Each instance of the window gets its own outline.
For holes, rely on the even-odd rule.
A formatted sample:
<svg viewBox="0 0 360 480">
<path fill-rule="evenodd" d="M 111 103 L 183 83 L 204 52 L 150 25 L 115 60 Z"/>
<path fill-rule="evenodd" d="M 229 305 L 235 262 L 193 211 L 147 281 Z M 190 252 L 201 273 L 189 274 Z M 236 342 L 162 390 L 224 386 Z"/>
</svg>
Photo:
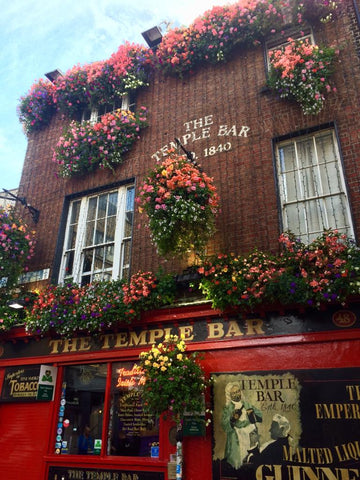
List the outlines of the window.
<svg viewBox="0 0 360 480">
<path fill-rule="evenodd" d="M 84 109 L 81 116 L 81 122 L 90 121 L 93 125 L 100 120 L 101 116 L 107 113 L 113 112 L 113 111 L 118 109 L 127 110 L 133 110 L 135 105 L 134 100 L 129 94 L 125 94 L 115 102 L 106 104 L 99 105 L 95 107 L 89 108 Z"/>
<path fill-rule="evenodd" d="M 135 186 L 127 186 L 74 200 L 70 204 L 67 222 L 61 267 L 60 268 L 59 283 L 71 280 L 80 284 L 88 284 L 95 280 L 107 280 L 121 278 L 128 278 L 130 266 L 130 251 L 132 234 Z"/>
<path fill-rule="evenodd" d="M 100 453 L 102 448 L 107 455 L 116 456 L 151 457 L 151 447 L 159 444 L 159 424 L 155 417 L 144 411 L 139 385 L 143 383 L 143 375 L 141 369 L 133 362 L 118 362 L 111 364 L 90 364 L 66 366 L 64 370 L 61 399 L 59 409 L 60 422 L 57 429 L 55 446 L 57 453 L 66 454 L 95 455 Z M 107 391 L 107 381 L 108 373 L 111 377 L 111 385 Z M 105 416 L 105 409 L 108 404 L 109 413 Z M 104 425 L 104 418 L 108 418 L 108 424 Z"/>
<path fill-rule="evenodd" d="M 276 154 L 278 181 L 283 227 L 283 231 L 290 230 L 297 235 L 306 243 L 310 242 L 322 233 L 324 229 L 335 228 L 353 238 L 353 230 L 345 184 L 334 129 L 328 129 L 309 135 L 301 136 L 280 142 L 276 146 Z"/>
</svg>

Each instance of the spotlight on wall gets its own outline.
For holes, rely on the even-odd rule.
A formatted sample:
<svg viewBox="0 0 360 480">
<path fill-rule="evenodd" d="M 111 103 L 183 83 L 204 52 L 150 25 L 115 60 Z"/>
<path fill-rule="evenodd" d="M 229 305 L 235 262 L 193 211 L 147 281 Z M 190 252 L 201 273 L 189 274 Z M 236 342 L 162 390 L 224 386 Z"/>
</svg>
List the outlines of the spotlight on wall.
<svg viewBox="0 0 360 480">
<path fill-rule="evenodd" d="M 8 307 L 12 308 L 16 310 L 20 310 L 24 308 L 27 302 L 23 299 L 19 298 L 16 298 L 11 300 L 7 303 Z"/>
<path fill-rule="evenodd" d="M 160 28 L 156 26 L 144 32 L 142 32 L 142 35 L 145 40 L 150 48 L 153 48 L 160 44 L 162 40 L 162 34 Z"/>
<path fill-rule="evenodd" d="M 62 72 L 60 70 L 56 69 L 55 70 L 47 73 L 44 75 L 53 83 L 54 83 L 58 77 L 63 76 Z"/>
</svg>

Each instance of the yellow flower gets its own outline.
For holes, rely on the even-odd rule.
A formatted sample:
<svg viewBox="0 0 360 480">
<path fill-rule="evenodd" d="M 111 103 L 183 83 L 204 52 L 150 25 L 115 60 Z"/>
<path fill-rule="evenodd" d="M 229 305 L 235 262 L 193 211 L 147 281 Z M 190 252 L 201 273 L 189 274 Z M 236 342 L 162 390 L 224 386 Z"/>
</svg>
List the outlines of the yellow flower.
<svg viewBox="0 0 360 480">
<path fill-rule="evenodd" d="M 148 360 L 149 359 L 145 360 L 145 365 L 149 365 L 152 363 Z"/>
<path fill-rule="evenodd" d="M 177 359 L 180 361 L 182 361 L 183 357 L 182 353 L 178 353 L 180 354 L 177 354 Z"/>
<path fill-rule="evenodd" d="M 153 363 L 153 368 L 158 368 L 161 366 L 156 362 Z"/>
<path fill-rule="evenodd" d="M 166 371 L 167 367 L 166 369 L 166 366 L 162 366 L 160 370 L 162 371 Z"/>
</svg>

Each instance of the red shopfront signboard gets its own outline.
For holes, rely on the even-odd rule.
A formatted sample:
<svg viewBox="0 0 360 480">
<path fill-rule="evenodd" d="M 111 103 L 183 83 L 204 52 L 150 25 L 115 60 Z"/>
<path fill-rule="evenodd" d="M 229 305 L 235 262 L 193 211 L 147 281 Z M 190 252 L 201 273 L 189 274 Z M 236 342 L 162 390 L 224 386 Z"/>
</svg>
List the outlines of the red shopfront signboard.
<svg viewBox="0 0 360 480">
<path fill-rule="evenodd" d="M 48 480 L 103 480 L 164 480 L 164 472 L 119 470 L 107 469 L 99 469 L 87 468 L 71 467 L 49 466 Z"/>
<path fill-rule="evenodd" d="M 268 372 L 222 373 L 213 374 L 213 399 L 214 403 L 213 416 L 213 480 L 241 479 L 252 480 L 358 480 L 360 476 L 360 368 L 347 368 L 345 369 L 289 370 Z"/>
</svg>

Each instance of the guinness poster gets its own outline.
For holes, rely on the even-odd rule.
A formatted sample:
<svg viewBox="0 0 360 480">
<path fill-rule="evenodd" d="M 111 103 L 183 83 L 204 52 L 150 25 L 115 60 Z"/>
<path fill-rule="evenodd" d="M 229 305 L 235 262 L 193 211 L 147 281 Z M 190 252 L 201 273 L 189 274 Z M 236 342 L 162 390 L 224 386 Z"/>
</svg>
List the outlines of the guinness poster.
<svg viewBox="0 0 360 480">
<path fill-rule="evenodd" d="M 345 369 L 301 370 L 265 372 L 223 373 L 213 374 L 213 480 L 253 479 L 260 480 L 356 480 L 360 478 L 360 369 L 356 368 Z"/>
</svg>

